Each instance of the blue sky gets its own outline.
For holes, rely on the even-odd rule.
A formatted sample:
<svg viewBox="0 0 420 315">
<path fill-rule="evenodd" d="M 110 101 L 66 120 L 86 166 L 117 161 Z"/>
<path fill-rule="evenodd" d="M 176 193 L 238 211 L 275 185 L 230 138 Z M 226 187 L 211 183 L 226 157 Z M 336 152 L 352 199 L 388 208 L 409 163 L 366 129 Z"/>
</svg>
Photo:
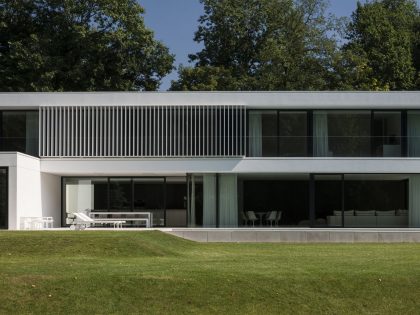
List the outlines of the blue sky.
<svg viewBox="0 0 420 315">
<path fill-rule="evenodd" d="M 155 32 L 155 37 L 164 43 L 176 57 L 175 65 L 183 64 L 188 66 L 188 54 L 199 51 L 201 46 L 193 41 L 193 37 L 198 25 L 197 21 L 199 17 L 203 12 L 202 6 L 198 0 L 138 0 L 146 11 L 144 16 L 146 25 Z M 330 0 L 330 7 L 329 11 L 337 16 L 349 16 L 356 7 L 357 0 Z M 163 80 L 160 90 L 168 90 L 171 81 L 177 78 L 176 70 Z"/>
</svg>

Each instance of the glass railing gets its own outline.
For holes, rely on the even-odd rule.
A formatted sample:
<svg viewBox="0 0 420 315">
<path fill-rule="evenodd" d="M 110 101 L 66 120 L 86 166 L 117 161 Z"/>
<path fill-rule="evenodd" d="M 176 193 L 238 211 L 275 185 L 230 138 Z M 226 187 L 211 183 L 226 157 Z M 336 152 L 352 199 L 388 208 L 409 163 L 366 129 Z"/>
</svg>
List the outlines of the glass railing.
<svg viewBox="0 0 420 315">
<path fill-rule="evenodd" d="M 248 137 L 247 142 L 247 156 L 252 157 L 303 157 L 307 156 L 320 157 L 400 157 L 404 156 L 413 157 L 420 157 L 420 137 L 380 136 L 332 136 L 318 137 L 296 136 L 286 136 L 282 137 L 274 136 L 264 136 L 260 137 Z"/>
</svg>

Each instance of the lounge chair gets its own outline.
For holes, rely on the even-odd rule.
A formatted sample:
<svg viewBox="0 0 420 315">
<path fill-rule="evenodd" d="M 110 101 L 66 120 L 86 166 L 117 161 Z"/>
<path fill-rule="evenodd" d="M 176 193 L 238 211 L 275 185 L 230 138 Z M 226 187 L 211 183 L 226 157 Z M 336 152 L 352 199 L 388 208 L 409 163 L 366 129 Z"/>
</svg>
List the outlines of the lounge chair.
<svg viewBox="0 0 420 315">
<path fill-rule="evenodd" d="M 76 212 L 77 213 L 69 213 L 68 218 L 73 221 L 67 223 L 71 224 L 70 228 L 72 229 L 79 230 L 83 230 L 95 224 L 113 224 L 114 229 L 115 228 L 122 228 L 122 224 L 127 222 L 125 221 L 120 220 L 104 219 L 93 219 L 84 213 L 80 213 Z"/>
</svg>

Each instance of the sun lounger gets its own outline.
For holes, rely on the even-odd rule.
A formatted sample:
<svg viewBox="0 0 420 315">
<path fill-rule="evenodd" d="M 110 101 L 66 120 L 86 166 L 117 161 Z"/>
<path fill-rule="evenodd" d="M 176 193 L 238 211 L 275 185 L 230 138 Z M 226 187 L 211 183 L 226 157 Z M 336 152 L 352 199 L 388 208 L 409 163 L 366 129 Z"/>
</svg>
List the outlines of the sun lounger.
<svg viewBox="0 0 420 315">
<path fill-rule="evenodd" d="M 71 228 L 78 230 L 82 230 L 91 226 L 95 224 L 112 224 L 114 228 L 122 228 L 122 224 L 127 222 L 125 221 L 120 220 L 104 219 L 93 219 L 83 213 L 79 213 L 77 212 L 69 215 L 69 218 L 72 219 L 71 226 Z"/>
</svg>

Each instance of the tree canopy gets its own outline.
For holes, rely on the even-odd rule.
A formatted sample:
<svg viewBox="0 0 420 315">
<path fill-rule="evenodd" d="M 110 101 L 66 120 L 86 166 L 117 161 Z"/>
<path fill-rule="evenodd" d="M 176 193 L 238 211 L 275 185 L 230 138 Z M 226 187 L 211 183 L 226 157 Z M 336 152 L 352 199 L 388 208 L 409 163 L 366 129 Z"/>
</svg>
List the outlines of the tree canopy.
<svg viewBox="0 0 420 315">
<path fill-rule="evenodd" d="M 152 32 L 145 27 L 142 15 L 144 9 L 134 0 L 34 0 L 17 0 L 13 1 L 0 1 L 0 91 L 65 91 L 130 90 L 155 90 L 159 87 L 161 79 L 173 69 L 173 57 L 162 43 L 155 40 Z"/>
<path fill-rule="evenodd" d="M 189 56 L 192 66 L 181 66 L 178 71 L 179 79 L 172 82 L 171 90 L 329 90 L 333 89 L 350 90 L 403 90 L 419 88 L 420 42 L 420 21 L 419 12 L 415 0 L 373 0 L 357 4 L 357 8 L 347 26 L 341 21 L 326 13 L 328 2 L 324 0 L 200 0 L 204 6 L 204 13 L 199 20 L 199 27 L 195 34 L 194 40 L 205 45 L 202 50 Z"/>
<path fill-rule="evenodd" d="M 420 18 L 418 9 L 415 0 L 383 0 L 381 1 L 373 1 L 363 4 L 359 2 L 347 29 L 346 37 L 348 41 L 342 48 L 341 64 L 337 70 L 338 78 L 337 85 L 343 89 L 388 90 L 408 90 L 420 87 L 419 74 L 419 68 Z"/>
</svg>

